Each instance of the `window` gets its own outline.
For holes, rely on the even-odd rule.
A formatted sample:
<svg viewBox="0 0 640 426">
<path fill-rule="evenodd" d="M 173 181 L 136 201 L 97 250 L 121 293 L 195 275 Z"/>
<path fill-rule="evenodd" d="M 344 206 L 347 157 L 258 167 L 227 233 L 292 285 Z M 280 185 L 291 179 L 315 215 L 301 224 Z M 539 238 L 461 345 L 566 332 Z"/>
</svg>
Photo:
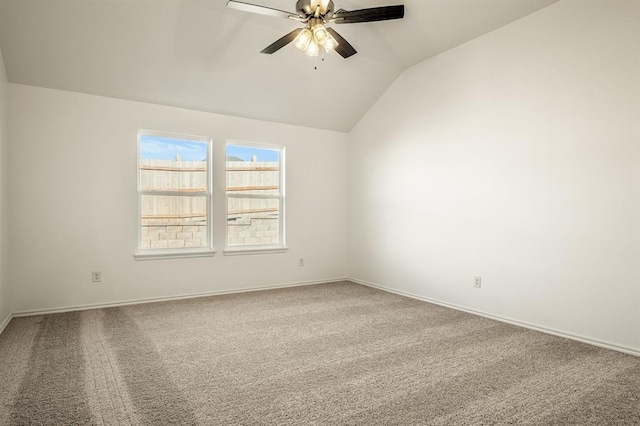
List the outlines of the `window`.
<svg viewBox="0 0 640 426">
<path fill-rule="evenodd" d="M 285 250 L 284 207 L 284 148 L 279 146 L 242 142 L 228 142 L 226 146 L 226 191 L 227 213 L 227 249 L 224 254 L 230 254 Z"/>
<path fill-rule="evenodd" d="M 206 255 L 212 255 L 211 208 L 211 142 L 209 138 L 145 131 L 138 131 L 138 187 L 139 209 L 139 231 L 137 259 Z"/>
</svg>

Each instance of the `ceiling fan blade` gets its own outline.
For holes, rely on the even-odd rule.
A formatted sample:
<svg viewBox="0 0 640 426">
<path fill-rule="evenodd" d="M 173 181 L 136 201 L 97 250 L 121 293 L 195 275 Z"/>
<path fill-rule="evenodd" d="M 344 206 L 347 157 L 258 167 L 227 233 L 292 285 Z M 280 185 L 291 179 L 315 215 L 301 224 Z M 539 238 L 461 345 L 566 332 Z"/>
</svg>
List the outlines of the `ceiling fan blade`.
<svg viewBox="0 0 640 426">
<path fill-rule="evenodd" d="M 293 41 L 299 33 L 304 29 L 298 28 L 289 33 L 267 47 L 261 51 L 261 53 L 268 54 L 272 54 L 279 50 L 285 46 Z"/>
<path fill-rule="evenodd" d="M 334 50 L 344 58 L 347 58 L 357 53 L 353 46 L 346 41 L 343 37 L 332 28 L 326 28 L 327 32 L 329 32 L 334 38 L 337 41 L 338 45 Z"/>
<path fill-rule="evenodd" d="M 379 21 L 396 19 L 400 19 L 404 17 L 404 5 L 396 5 L 392 6 L 388 6 L 371 8 L 351 11 L 337 11 L 328 22 L 333 22 L 337 24 L 352 23 L 359 23 Z"/>
<path fill-rule="evenodd" d="M 252 13 L 270 16 L 274 17 L 291 18 L 289 17 L 298 18 L 300 17 L 297 14 L 280 10 L 258 5 L 243 2 L 234 0 L 229 0 L 226 5 L 229 8 Z"/>
</svg>

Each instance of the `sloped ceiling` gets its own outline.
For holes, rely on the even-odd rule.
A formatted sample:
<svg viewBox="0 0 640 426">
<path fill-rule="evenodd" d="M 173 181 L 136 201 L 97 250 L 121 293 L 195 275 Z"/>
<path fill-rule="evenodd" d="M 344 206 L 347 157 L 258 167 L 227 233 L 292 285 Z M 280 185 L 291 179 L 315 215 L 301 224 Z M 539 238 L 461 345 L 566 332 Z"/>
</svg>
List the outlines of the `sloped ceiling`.
<svg viewBox="0 0 640 426">
<path fill-rule="evenodd" d="M 246 13 L 225 8 L 226 0 L 0 0 L 0 44 L 10 82 L 187 108 L 237 116 L 348 132 L 404 69 L 552 4 L 554 0 L 334 0 L 336 7 L 349 10 L 403 3 L 406 10 L 404 20 L 334 26 L 360 53 L 346 60 L 333 53 L 317 63 L 290 45 L 273 55 L 260 55 L 259 51 L 299 25 L 294 21 Z M 291 11 L 295 11 L 295 0 L 252 0 L 257 4 Z"/>
</svg>

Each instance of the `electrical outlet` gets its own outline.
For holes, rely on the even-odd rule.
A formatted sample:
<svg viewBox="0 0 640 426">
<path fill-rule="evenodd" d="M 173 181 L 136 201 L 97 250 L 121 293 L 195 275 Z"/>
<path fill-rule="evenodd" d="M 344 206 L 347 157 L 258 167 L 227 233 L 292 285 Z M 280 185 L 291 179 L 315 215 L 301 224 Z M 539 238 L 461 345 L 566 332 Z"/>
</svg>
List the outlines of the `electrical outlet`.
<svg viewBox="0 0 640 426">
<path fill-rule="evenodd" d="M 474 287 L 477 288 L 481 288 L 481 280 L 482 280 L 481 276 L 475 276 L 474 279 Z"/>
<path fill-rule="evenodd" d="M 95 283 L 100 283 L 102 280 L 102 275 L 101 271 L 92 271 L 92 282 Z"/>
<path fill-rule="evenodd" d="M 304 266 L 304 258 L 300 257 L 302 258 L 299 258 L 299 266 L 302 266 L 300 267 Z"/>
</svg>

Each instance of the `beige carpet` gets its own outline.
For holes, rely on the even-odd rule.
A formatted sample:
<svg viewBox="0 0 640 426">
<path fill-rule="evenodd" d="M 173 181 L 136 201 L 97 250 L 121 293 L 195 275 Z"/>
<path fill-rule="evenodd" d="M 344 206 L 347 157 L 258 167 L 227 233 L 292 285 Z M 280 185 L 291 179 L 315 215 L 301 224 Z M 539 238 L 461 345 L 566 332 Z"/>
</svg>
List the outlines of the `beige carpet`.
<svg viewBox="0 0 640 426">
<path fill-rule="evenodd" d="M 0 337 L 0 424 L 113 425 L 306 425 L 310 424 L 351 425 L 487 425 L 491 424 L 582 425 L 640 425 L 640 359 L 345 282 L 296 288 L 14 319 Z"/>
</svg>

